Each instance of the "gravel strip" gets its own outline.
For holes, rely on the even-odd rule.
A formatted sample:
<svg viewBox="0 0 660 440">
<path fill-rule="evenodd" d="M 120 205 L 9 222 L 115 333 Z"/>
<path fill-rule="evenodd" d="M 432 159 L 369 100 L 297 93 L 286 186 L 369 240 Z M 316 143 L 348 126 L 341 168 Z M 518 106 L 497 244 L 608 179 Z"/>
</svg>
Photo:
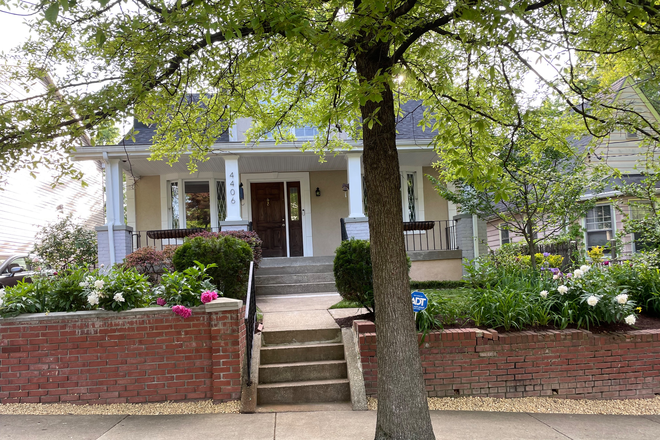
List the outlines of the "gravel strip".
<svg viewBox="0 0 660 440">
<path fill-rule="evenodd" d="M 434 410 L 507 412 L 570 414 L 634 415 L 660 415 L 660 395 L 650 399 L 610 400 L 583 400 L 548 398 L 534 397 L 510 399 L 503 399 L 478 397 L 428 398 L 429 409 Z M 368 408 L 374 411 L 377 407 L 377 399 L 368 397 Z"/>
<path fill-rule="evenodd" d="M 7 404 L 0 404 L 0 414 L 45 415 L 158 415 L 193 414 L 239 413 L 240 401 L 232 401 L 216 404 L 210 400 L 205 401 L 185 402 L 170 402 L 139 404 L 80 405 L 66 403 L 48 404 L 31 404 L 27 403 Z"/>
</svg>

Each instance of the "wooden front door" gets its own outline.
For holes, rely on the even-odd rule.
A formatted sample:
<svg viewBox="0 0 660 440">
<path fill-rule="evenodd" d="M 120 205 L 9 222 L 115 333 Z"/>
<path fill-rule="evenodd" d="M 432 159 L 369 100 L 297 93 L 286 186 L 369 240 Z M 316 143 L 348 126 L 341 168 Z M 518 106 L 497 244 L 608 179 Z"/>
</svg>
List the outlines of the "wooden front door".
<svg viewBox="0 0 660 440">
<path fill-rule="evenodd" d="M 273 183 L 251 183 L 252 220 L 253 228 L 263 241 L 262 250 L 263 257 L 287 257 L 286 244 L 286 236 L 285 199 L 284 186 L 283 182 L 275 182 Z"/>
</svg>

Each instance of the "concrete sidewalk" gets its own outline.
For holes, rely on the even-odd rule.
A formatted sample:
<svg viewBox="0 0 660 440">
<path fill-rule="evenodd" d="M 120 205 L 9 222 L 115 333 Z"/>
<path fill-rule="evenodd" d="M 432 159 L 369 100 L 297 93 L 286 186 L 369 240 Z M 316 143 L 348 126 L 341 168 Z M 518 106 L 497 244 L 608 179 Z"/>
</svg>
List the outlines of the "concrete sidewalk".
<svg viewBox="0 0 660 440">
<path fill-rule="evenodd" d="M 156 440 L 220 439 L 225 440 L 304 440 L 327 439 L 336 440 L 373 439 L 377 412 L 322 411 L 243 415 L 237 414 L 139 416 L 56 416 L 0 415 L 0 438 L 7 440 L 30 440 L 37 439 L 60 440 L 68 439 L 81 440 L 151 439 Z M 431 416 L 437 439 L 468 440 L 526 439 L 635 440 L 654 440 L 660 438 L 660 415 L 646 416 L 578 415 L 444 411 L 432 411 Z"/>
</svg>

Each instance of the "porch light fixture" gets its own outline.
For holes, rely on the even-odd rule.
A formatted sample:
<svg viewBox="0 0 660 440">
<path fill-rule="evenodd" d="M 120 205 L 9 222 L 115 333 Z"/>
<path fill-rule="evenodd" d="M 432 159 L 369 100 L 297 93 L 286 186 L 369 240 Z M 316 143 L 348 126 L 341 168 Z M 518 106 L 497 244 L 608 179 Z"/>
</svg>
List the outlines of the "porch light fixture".
<svg viewBox="0 0 660 440">
<path fill-rule="evenodd" d="M 320 197 L 321 196 L 321 192 L 319 188 L 320 187 L 317 187 L 315 193 L 317 197 Z"/>
<path fill-rule="evenodd" d="M 242 202 L 244 199 L 244 194 L 243 183 L 240 183 L 239 188 L 239 198 Z"/>
<path fill-rule="evenodd" d="M 346 195 L 349 189 L 349 184 L 347 183 L 343 183 L 342 186 L 342 190 L 344 191 L 345 195 L 346 198 L 348 196 Z"/>
</svg>

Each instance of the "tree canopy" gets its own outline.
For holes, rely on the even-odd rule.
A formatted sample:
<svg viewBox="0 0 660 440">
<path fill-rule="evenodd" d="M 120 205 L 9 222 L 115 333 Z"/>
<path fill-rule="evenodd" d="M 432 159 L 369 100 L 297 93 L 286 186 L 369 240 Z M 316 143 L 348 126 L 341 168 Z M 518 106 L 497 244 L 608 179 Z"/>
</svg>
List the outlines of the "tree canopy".
<svg viewBox="0 0 660 440">
<path fill-rule="evenodd" d="M 338 132 L 363 140 L 365 182 L 370 201 L 369 218 L 378 332 L 379 400 L 376 438 L 433 438 L 416 344 L 402 231 L 396 140 L 396 126 L 399 102 L 414 98 L 424 100 L 424 128 L 437 131 L 434 141 L 454 173 L 476 188 L 497 178 L 502 163 L 492 158 L 502 151 L 502 143 L 491 143 L 495 132 L 500 139 L 515 138 L 521 130 L 542 142 L 549 133 L 536 125 L 534 113 L 525 111 L 537 101 L 523 86 L 527 74 L 537 76 L 539 94 L 552 94 L 580 117 L 583 130 L 599 140 L 617 126 L 638 131 L 649 143 L 660 140 L 658 124 L 624 106 L 618 110 L 608 95 L 608 86 L 617 75 L 632 75 L 636 80 L 653 81 L 660 57 L 660 16 L 653 0 L 517 0 L 390 0 L 260 0 L 254 1 L 176 0 L 47 0 L 34 5 L 36 38 L 24 45 L 21 52 L 5 57 L 10 64 L 20 63 L 34 79 L 50 71 L 65 101 L 57 100 L 54 91 L 38 100 L 0 102 L 0 158 L 3 169 L 12 165 L 21 153 L 35 147 L 47 152 L 57 142 L 72 146 L 83 131 L 100 125 L 105 120 L 132 113 L 144 122 L 158 122 L 153 157 L 174 161 L 189 151 L 194 162 L 206 160 L 217 137 L 241 116 L 254 117 L 253 139 L 269 131 L 280 137 L 278 126 L 311 125 L 321 129 L 310 147 L 322 152 L 342 147 Z M 188 100 L 190 92 L 202 92 L 199 102 Z M 0 6 L 15 6 L 18 0 L 0 0 Z"/>
</svg>

